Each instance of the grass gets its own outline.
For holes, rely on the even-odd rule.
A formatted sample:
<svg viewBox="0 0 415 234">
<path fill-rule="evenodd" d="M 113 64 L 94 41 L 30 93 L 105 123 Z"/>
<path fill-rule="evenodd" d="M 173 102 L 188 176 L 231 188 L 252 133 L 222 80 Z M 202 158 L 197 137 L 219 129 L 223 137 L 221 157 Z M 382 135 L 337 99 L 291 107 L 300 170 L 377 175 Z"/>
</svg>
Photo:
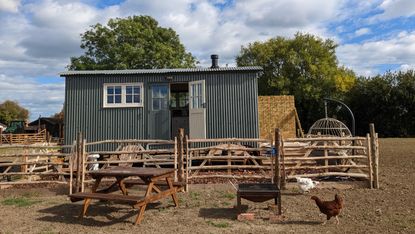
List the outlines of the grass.
<svg viewBox="0 0 415 234">
<path fill-rule="evenodd" d="M 32 205 L 41 202 L 41 201 L 32 200 L 32 199 L 25 197 L 16 197 L 12 198 L 8 198 L 4 199 L 1 203 L 4 205 L 10 206 L 23 207 L 31 206 Z"/>
<path fill-rule="evenodd" d="M 189 194 L 191 199 L 194 200 L 199 200 L 200 198 L 200 193 L 191 191 Z"/>
<path fill-rule="evenodd" d="M 218 228 L 226 228 L 230 227 L 230 224 L 227 222 L 215 222 L 208 220 L 210 221 L 206 221 L 207 224 Z"/>
<path fill-rule="evenodd" d="M 224 198 L 231 200 L 236 198 L 236 194 L 231 192 L 226 192 L 221 196 Z"/>
</svg>

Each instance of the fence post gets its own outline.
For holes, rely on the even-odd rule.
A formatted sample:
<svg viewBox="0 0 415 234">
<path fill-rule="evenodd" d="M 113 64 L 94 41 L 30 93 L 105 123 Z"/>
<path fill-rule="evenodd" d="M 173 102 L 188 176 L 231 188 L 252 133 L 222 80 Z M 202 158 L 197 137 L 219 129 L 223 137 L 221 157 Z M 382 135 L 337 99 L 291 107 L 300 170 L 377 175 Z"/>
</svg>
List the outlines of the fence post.
<svg viewBox="0 0 415 234">
<path fill-rule="evenodd" d="M 278 189 L 281 189 L 281 183 L 280 158 L 280 129 L 276 127 L 275 132 L 274 146 L 275 150 L 275 160 L 274 167 L 275 167 L 274 171 L 275 171 L 274 177 L 273 181 L 274 180 L 278 187 Z"/>
<path fill-rule="evenodd" d="M 81 192 L 84 192 L 84 185 L 85 177 L 86 163 L 85 165 L 86 157 L 86 152 L 85 147 L 86 143 L 86 139 L 82 139 L 81 148 L 82 168 L 81 185 Z"/>
<path fill-rule="evenodd" d="M 369 175 L 369 188 L 372 189 L 373 189 L 373 169 L 372 158 L 372 154 L 371 139 L 369 134 L 368 133 L 366 137 L 367 145 L 367 155 L 368 159 Z"/>
<path fill-rule="evenodd" d="M 188 192 L 188 186 L 189 182 L 188 184 L 189 171 L 189 167 L 191 167 L 191 161 L 192 159 L 190 158 L 189 149 L 188 140 L 188 136 L 186 135 L 184 143 L 186 147 L 186 180 L 185 191 Z"/>
<path fill-rule="evenodd" d="M 177 177 L 178 171 L 178 144 L 177 137 L 175 137 L 174 140 L 174 171 L 175 169 L 174 176 L 174 182 L 178 182 L 178 175 Z"/>
<path fill-rule="evenodd" d="M 76 192 L 80 192 L 80 186 L 81 180 L 80 182 L 81 174 L 81 146 L 82 136 L 82 132 L 79 132 L 76 139 L 76 170 L 77 174 L 76 178 L 75 189 Z"/>
<path fill-rule="evenodd" d="M 373 187 L 377 189 L 379 188 L 379 160 L 378 135 L 375 131 L 375 127 L 373 123 L 371 123 L 370 126 L 371 144 L 372 154 L 373 172 L 373 176 L 374 182 Z"/>
<path fill-rule="evenodd" d="M 70 156 L 69 157 L 69 168 L 70 172 L 69 189 L 69 194 L 72 194 L 73 192 L 73 175 L 74 159 L 76 159 L 76 150 L 77 144 L 76 146 L 76 141 L 74 141 L 72 147 L 72 151 Z"/>
<path fill-rule="evenodd" d="M 178 160 L 178 180 L 179 182 L 183 182 L 184 180 L 184 168 L 183 164 L 184 156 L 184 148 L 183 150 L 184 142 L 183 144 L 184 136 L 184 128 L 179 128 L 178 133 L 178 138 L 177 136 L 178 141 L 177 142 Z"/>
</svg>

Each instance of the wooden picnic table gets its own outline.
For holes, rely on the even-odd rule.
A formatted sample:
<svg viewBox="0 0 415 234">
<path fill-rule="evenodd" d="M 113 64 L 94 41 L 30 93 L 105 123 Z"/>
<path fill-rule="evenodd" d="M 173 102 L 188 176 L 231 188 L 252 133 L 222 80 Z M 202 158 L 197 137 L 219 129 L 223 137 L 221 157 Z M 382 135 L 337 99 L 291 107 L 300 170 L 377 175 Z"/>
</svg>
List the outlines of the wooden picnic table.
<svg viewBox="0 0 415 234">
<path fill-rule="evenodd" d="M 96 180 L 90 192 L 82 192 L 69 195 L 72 201 L 84 200 L 83 208 L 81 214 L 81 218 L 85 215 L 88 207 L 92 199 L 125 202 L 130 203 L 135 208 L 140 208 L 136 219 L 135 224 L 140 224 L 142 220 L 147 204 L 161 199 L 166 197 L 171 196 L 176 207 L 178 206 L 178 200 L 176 195 L 177 191 L 177 187 L 173 183 L 173 179 L 175 170 L 167 168 L 148 168 L 128 167 L 116 166 L 90 172 L 90 175 Z M 130 195 L 127 189 L 127 184 L 142 184 L 146 186 L 146 191 L 144 196 L 138 196 Z M 104 189 L 98 190 L 100 183 L 104 177 L 112 177 L 116 179 L 116 181 L 108 187 Z M 121 190 L 122 194 L 109 194 L 115 190 Z M 139 177 L 140 179 L 126 179 L 130 177 Z"/>
</svg>

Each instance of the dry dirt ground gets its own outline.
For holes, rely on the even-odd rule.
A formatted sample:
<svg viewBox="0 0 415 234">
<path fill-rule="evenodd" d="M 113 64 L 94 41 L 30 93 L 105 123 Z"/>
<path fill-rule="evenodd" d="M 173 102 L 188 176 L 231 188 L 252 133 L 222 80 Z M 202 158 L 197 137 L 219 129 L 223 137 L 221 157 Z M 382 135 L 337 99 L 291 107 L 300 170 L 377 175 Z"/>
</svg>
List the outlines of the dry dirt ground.
<svg viewBox="0 0 415 234">
<path fill-rule="evenodd" d="M 283 193 L 283 204 L 284 220 L 276 223 L 271 223 L 268 219 L 270 211 L 266 209 L 268 203 L 253 203 L 242 200 L 243 205 L 247 205 L 248 211 L 256 214 L 255 221 L 236 221 L 236 212 L 233 207 L 236 202 L 235 191 L 229 184 L 210 185 L 194 185 L 190 187 L 190 193 L 179 193 L 180 203 L 179 208 L 173 208 L 170 198 L 147 208 L 142 224 L 135 227 L 132 223 L 136 216 L 137 212 L 128 206 L 120 204 L 100 203 L 95 202 L 90 206 L 88 216 L 82 220 L 77 217 L 81 209 L 81 203 L 71 203 L 66 196 L 67 189 L 62 187 L 46 188 L 10 188 L 0 190 L 0 233 L 256 233 L 410 233 L 415 233 L 415 168 L 415 139 L 381 139 L 380 144 L 380 189 L 374 190 L 363 188 L 356 188 L 357 182 L 337 184 L 323 182 L 319 188 L 312 191 L 308 194 L 299 194 L 296 189 L 289 189 Z M 320 225 L 324 217 L 319 217 L 318 209 L 309 197 L 316 195 L 325 199 L 332 199 L 336 192 L 345 197 L 345 208 L 340 217 L 340 225 L 336 225 L 333 219 L 324 226 Z"/>
</svg>

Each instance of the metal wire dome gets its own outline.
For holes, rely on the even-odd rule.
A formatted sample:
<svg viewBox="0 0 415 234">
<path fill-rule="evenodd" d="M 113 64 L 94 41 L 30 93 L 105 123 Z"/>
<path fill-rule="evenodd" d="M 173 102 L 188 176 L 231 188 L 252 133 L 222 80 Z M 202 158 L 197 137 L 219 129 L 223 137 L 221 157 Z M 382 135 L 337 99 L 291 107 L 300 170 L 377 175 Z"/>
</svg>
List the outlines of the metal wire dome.
<svg viewBox="0 0 415 234">
<path fill-rule="evenodd" d="M 308 136 L 322 136 L 345 137 L 350 137 L 352 136 L 351 132 L 347 126 L 342 122 L 336 119 L 332 118 L 324 118 L 317 120 L 310 128 L 307 135 Z"/>
</svg>

